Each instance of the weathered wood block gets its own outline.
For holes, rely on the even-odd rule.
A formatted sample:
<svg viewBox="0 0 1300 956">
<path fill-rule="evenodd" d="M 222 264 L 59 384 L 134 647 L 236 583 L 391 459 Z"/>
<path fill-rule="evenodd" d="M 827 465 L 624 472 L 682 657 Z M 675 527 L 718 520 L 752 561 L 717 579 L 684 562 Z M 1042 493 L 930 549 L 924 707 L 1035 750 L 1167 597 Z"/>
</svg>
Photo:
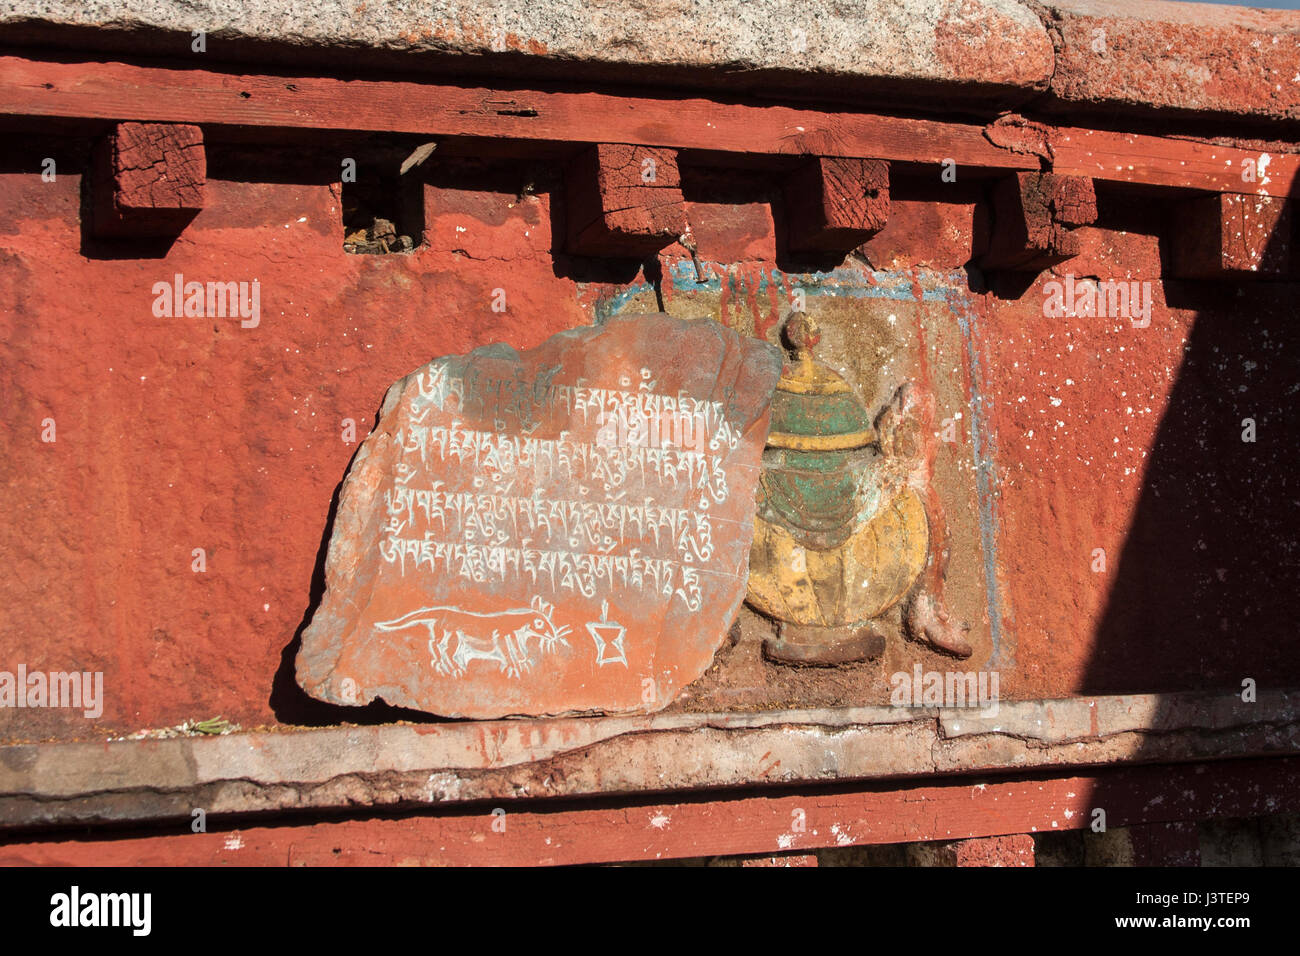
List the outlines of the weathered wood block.
<svg viewBox="0 0 1300 956">
<path fill-rule="evenodd" d="M 678 239 L 687 229 L 676 150 L 617 144 L 599 144 L 584 149 L 566 168 L 567 250 L 576 255 L 612 257 L 638 257 L 651 255 Z"/>
<path fill-rule="evenodd" d="M 93 234 L 103 237 L 173 237 L 179 234 L 203 206 L 206 161 L 201 128 L 193 125 L 127 122 L 118 124 L 95 148 L 92 160 L 92 204 Z"/>
<path fill-rule="evenodd" d="M 1250 275 L 1283 276 L 1292 270 L 1293 219 L 1290 201 L 1276 197 L 1223 193 L 1194 199 L 1180 204 L 1174 211 L 1170 236 L 1173 273 L 1179 278 L 1208 279 Z"/>
<path fill-rule="evenodd" d="M 788 246 L 791 251 L 828 252 L 846 252 L 860 245 L 885 226 L 889 213 L 889 163 L 881 160 L 826 157 L 813 157 L 792 173 L 785 183 L 785 208 L 789 225 Z"/>
<path fill-rule="evenodd" d="M 1071 233 L 1074 228 L 1095 222 L 1097 217 L 1096 199 L 1092 179 L 1050 173 L 1022 172 L 1000 180 L 993 191 L 993 227 L 988 250 L 981 260 L 981 268 L 1011 271 L 1036 272 L 1074 257 L 1079 251 L 1079 238 Z"/>
</svg>

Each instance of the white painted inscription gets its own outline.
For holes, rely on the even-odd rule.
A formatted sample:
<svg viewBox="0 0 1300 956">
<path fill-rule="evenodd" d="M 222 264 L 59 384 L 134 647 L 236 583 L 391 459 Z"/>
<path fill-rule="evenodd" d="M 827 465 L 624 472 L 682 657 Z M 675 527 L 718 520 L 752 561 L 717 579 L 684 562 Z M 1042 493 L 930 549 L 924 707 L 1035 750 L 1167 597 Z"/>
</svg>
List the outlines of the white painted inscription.
<svg viewBox="0 0 1300 956">
<path fill-rule="evenodd" d="M 720 402 L 656 393 L 649 369 L 642 368 L 633 390 L 633 375 L 621 376 L 618 389 L 554 384 L 555 367 L 533 381 L 494 379 L 474 369 L 469 377 L 451 374 L 444 359 L 418 373 L 410 420 L 394 436 L 400 452 L 394 485 L 384 491 L 386 521 L 377 553 L 401 575 L 430 575 L 556 597 L 604 598 L 625 589 L 658 594 L 695 612 L 702 606 L 701 574 L 715 553 L 715 521 L 708 509 L 727 500 L 729 492 L 723 462 L 742 437 Z M 427 606 L 375 626 L 385 632 L 425 626 L 434 669 L 442 675 L 461 678 L 475 661 L 493 664 L 510 678 L 532 670 L 546 654 L 568 647 L 569 628 L 552 623 L 552 606 L 538 596 L 529 608 L 481 614 L 450 606 Z M 599 621 L 586 621 L 599 667 L 628 664 L 624 625 L 608 619 L 608 599 Z M 684 496 L 692 507 L 665 506 L 658 501 L 682 502 Z M 493 422 L 489 431 L 465 422 Z"/>
</svg>

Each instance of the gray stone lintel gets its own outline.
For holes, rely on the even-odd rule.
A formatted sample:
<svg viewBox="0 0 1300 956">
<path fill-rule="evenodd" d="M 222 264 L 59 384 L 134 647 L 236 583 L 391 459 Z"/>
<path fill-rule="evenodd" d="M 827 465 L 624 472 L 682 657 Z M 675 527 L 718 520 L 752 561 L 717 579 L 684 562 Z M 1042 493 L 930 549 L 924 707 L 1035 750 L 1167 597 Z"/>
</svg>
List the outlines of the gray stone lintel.
<svg viewBox="0 0 1300 956">
<path fill-rule="evenodd" d="M 1251 704 L 1232 693 L 1148 694 L 1002 702 L 995 714 L 969 709 L 911 709 L 886 706 L 745 713 L 676 713 L 634 717 L 541 719 L 305 729 L 162 739 L 8 745 L 0 748 L 0 829 L 55 827 L 96 823 L 189 820 L 195 807 L 217 817 L 304 810 L 452 805 L 475 801 L 661 793 L 739 787 L 931 778 L 951 774 L 991 775 L 1032 770 L 1074 775 L 1085 767 L 1300 754 L 1300 690 L 1264 692 Z"/>
</svg>

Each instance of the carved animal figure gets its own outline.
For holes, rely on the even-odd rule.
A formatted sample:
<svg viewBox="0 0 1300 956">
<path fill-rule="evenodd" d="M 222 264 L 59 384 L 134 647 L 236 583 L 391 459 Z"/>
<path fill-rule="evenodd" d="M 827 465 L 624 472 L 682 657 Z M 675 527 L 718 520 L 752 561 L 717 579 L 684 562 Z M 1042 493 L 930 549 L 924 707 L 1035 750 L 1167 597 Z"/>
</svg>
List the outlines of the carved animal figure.
<svg viewBox="0 0 1300 956">
<path fill-rule="evenodd" d="M 570 631 L 569 627 L 555 625 L 551 619 L 554 608 L 536 596 L 529 607 L 496 612 L 476 612 L 448 606 L 420 608 L 394 620 L 375 624 L 378 629 L 390 631 L 421 625 L 427 628 L 430 636 L 428 644 L 434 668 L 438 673 L 453 677 L 462 677 L 474 660 L 494 661 L 507 677 L 518 678 L 536 664 L 530 641 L 537 639 L 535 649 L 541 654 L 553 652 L 559 646 L 570 647 L 565 637 Z"/>
</svg>

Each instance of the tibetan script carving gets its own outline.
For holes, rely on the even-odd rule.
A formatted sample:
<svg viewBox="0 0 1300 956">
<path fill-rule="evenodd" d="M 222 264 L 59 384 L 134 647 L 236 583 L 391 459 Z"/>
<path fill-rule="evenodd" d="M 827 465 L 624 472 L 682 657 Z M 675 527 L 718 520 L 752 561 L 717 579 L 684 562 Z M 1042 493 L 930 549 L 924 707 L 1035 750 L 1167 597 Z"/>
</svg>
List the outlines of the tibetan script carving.
<svg viewBox="0 0 1300 956">
<path fill-rule="evenodd" d="M 339 704 L 362 704 L 375 699 L 444 715 L 476 717 L 659 710 L 707 668 L 744 595 L 756 481 L 781 359 L 776 349 L 705 320 L 685 321 L 657 314 L 615 318 L 605 325 L 562 333 L 528 353 L 498 344 L 435 360 L 390 388 L 378 428 L 365 441 L 344 484 L 326 565 L 327 591 L 304 637 L 298 660 L 299 681 L 313 696 Z"/>
</svg>

